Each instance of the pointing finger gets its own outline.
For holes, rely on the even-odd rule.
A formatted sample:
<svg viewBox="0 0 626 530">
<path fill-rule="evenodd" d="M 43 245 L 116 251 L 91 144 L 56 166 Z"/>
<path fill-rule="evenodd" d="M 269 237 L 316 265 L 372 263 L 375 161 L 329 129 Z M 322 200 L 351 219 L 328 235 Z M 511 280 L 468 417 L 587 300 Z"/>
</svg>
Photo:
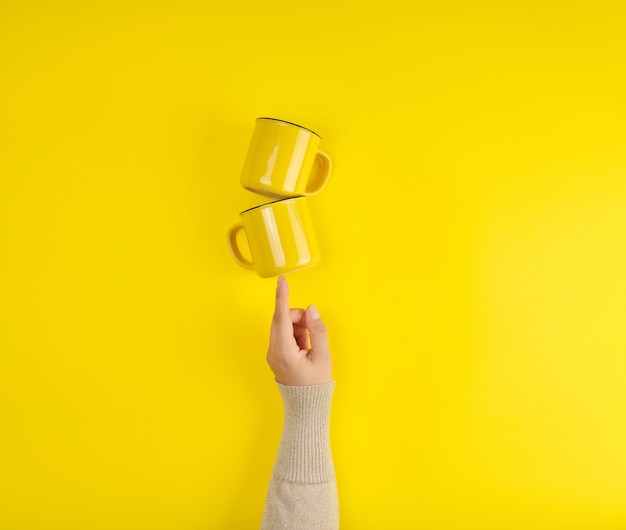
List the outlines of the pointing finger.
<svg viewBox="0 0 626 530">
<path fill-rule="evenodd" d="M 278 275 L 276 292 L 275 311 L 275 317 L 278 320 L 289 320 L 289 288 L 286 280 L 283 275 Z"/>
</svg>

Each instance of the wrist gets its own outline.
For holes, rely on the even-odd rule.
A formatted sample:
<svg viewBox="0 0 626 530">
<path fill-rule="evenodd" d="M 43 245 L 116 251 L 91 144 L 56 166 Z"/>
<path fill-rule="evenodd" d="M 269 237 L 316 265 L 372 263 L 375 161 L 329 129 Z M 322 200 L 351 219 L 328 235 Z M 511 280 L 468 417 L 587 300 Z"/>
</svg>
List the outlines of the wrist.
<svg viewBox="0 0 626 530">
<path fill-rule="evenodd" d="M 280 457 L 274 470 L 274 475 L 293 482 L 310 484 L 328 482 L 335 476 L 330 449 L 329 426 L 331 404 L 335 381 L 317 385 L 290 386 L 276 381 L 284 404 L 284 424 L 279 453 Z"/>
</svg>

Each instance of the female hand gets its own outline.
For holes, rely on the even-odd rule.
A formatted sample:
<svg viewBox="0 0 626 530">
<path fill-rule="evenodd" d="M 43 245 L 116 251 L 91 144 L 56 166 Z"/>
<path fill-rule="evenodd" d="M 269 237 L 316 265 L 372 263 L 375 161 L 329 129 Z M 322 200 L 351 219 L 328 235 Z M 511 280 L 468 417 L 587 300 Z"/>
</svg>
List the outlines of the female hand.
<svg viewBox="0 0 626 530">
<path fill-rule="evenodd" d="M 332 368 L 331 357 L 326 327 L 314 305 L 309 306 L 306 311 L 300 308 L 289 308 L 289 287 L 286 279 L 280 274 L 277 283 L 275 310 L 271 326 L 270 342 L 267 354 L 267 361 L 278 382 L 285 385 L 299 386 L 324 384 L 332 381 Z"/>
</svg>

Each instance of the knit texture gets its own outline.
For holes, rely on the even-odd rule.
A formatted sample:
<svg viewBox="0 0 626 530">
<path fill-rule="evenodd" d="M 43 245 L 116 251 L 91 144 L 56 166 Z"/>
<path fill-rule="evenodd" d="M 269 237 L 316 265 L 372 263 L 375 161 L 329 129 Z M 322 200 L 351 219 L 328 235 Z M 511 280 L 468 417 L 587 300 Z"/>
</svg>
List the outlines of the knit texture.
<svg viewBox="0 0 626 530">
<path fill-rule="evenodd" d="M 339 527 L 338 504 L 335 473 L 330 446 L 329 430 L 330 408 L 335 382 L 333 381 L 322 385 L 302 386 L 292 386 L 284 385 L 276 381 L 283 400 L 284 412 L 284 422 L 283 431 L 268 491 L 261 529 L 297 529 L 334 530 Z"/>
</svg>

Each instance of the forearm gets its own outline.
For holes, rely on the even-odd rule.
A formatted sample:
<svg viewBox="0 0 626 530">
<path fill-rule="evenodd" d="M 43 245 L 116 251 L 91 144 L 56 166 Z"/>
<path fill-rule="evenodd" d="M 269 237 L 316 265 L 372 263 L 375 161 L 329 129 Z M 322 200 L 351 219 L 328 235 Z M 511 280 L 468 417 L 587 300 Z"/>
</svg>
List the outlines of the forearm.
<svg viewBox="0 0 626 530">
<path fill-rule="evenodd" d="M 295 528 L 327 530 L 338 529 L 338 503 L 335 474 L 330 445 L 329 428 L 330 408 L 335 381 L 323 385 L 303 386 L 287 386 L 276 382 L 282 397 L 284 408 L 284 428 L 268 491 L 261 529 Z"/>
</svg>

